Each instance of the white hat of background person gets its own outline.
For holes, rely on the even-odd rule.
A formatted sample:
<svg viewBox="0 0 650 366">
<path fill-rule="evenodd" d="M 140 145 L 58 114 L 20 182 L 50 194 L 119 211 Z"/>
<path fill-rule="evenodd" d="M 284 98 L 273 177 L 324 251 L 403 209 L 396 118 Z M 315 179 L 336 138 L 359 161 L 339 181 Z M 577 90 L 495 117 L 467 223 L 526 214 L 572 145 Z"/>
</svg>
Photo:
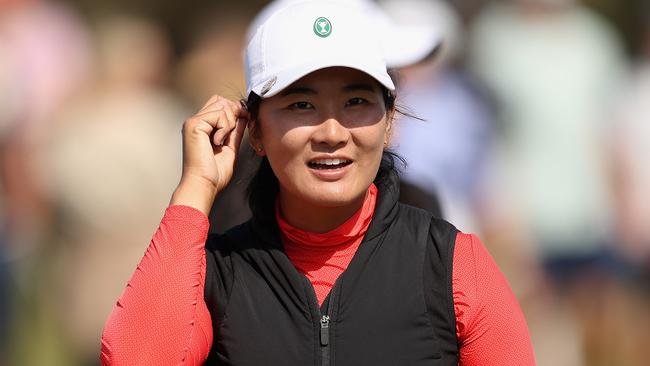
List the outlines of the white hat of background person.
<svg viewBox="0 0 650 366">
<path fill-rule="evenodd" d="M 288 4 L 272 14 L 257 28 L 246 49 L 245 65 L 247 88 L 247 96 L 252 92 L 264 98 L 273 96 L 305 75 L 320 69 L 337 66 L 348 67 L 362 71 L 374 78 L 389 90 L 396 89 L 388 73 L 378 38 L 373 34 L 376 30 L 359 24 L 357 13 L 351 10 L 345 3 L 332 1 L 315 1 L 311 0 Z"/>
<path fill-rule="evenodd" d="M 451 60 L 455 59 L 461 51 L 463 47 L 464 32 L 459 15 L 449 1 L 443 0 L 378 0 L 378 5 L 388 13 L 396 24 L 409 24 L 414 27 L 424 26 L 435 24 L 440 41 L 444 46 L 436 53 L 435 64 L 444 64 Z"/>
<path fill-rule="evenodd" d="M 322 2 L 341 2 L 349 6 L 351 11 L 355 11 L 358 23 L 367 22 L 366 26 L 374 29 L 373 34 L 378 37 L 388 68 L 399 68 L 411 65 L 419 62 L 429 55 L 440 45 L 441 39 L 440 34 L 434 22 L 413 24 L 395 22 L 390 13 L 371 0 L 312 0 Z M 248 27 L 246 40 L 250 41 L 255 32 L 264 21 L 275 12 L 291 4 L 306 1 L 304 0 L 274 0 L 261 10 Z"/>
</svg>

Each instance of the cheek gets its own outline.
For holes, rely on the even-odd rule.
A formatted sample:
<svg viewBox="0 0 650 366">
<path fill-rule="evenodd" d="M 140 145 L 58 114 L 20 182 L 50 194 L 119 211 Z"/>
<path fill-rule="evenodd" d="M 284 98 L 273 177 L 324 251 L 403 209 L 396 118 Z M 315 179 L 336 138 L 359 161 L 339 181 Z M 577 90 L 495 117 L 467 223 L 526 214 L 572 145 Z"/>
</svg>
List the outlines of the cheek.
<svg viewBox="0 0 650 366">
<path fill-rule="evenodd" d="M 261 109 L 260 114 L 261 120 L 258 127 L 260 127 L 258 136 L 260 140 L 264 145 L 266 152 L 272 154 L 275 152 L 289 151 L 296 150 L 301 141 L 305 138 L 300 136 L 305 134 L 301 131 L 300 124 L 293 119 L 288 119 L 283 112 L 270 107 L 267 109 Z"/>
<path fill-rule="evenodd" d="M 284 130 L 276 128 L 269 131 L 262 138 L 269 159 L 286 161 L 295 158 L 297 158 L 304 149 L 306 144 L 308 141 L 308 137 L 300 128 L 296 128 L 288 130 Z"/>
<path fill-rule="evenodd" d="M 265 148 L 265 153 L 272 167 L 282 186 L 292 186 L 298 184 L 300 175 L 305 173 L 304 166 L 304 155 L 305 147 L 309 145 L 305 142 L 308 141 L 299 127 L 282 133 L 275 129 L 264 135 L 263 140 Z"/>
<path fill-rule="evenodd" d="M 356 145 L 360 147 L 363 151 L 374 152 L 374 153 L 383 151 L 385 141 L 387 137 L 386 128 L 386 122 L 381 122 L 371 126 L 357 128 L 353 135 Z"/>
</svg>

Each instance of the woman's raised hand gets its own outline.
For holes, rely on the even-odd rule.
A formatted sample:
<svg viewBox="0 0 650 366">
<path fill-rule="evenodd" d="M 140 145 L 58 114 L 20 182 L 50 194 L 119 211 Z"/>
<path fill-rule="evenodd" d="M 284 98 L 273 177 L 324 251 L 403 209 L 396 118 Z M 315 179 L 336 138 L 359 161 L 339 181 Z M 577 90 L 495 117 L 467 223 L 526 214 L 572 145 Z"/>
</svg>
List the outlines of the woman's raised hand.
<svg viewBox="0 0 650 366">
<path fill-rule="evenodd" d="M 199 112 L 185 121 L 183 127 L 183 168 L 181 180 L 172 197 L 171 204 L 187 205 L 198 209 L 207 215 L 217 194 L 223 190 L 232 178 L 239 147 L 248 121 L 248 113 L 240 104 L 220 96 L 212 96 Z"/>
</svg>

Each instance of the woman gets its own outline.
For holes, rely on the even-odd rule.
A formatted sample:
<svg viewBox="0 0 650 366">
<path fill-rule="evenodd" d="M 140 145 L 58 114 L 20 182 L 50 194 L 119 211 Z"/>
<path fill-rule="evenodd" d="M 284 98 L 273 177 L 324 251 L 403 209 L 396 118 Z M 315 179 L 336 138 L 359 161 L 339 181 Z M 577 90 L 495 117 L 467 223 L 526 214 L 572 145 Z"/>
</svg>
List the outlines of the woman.
<svg viewBox="0 0 650 366">
<path fill-rule="evenodd" d="M 245 107 L 216 95 L 184 125 L 184 167 L 181 181 L 142 261 L 109 318 L 102 339 L 103 364 L 200 364 L 204 362 L 229 365 L 446 365 L 535 364 L 522 312 L 503 278 L 477 237 L 460 233 L 448 223 L 433 219 L 430 213 L 397 203 L 398 181 L 388 147 L 395 107 L 394 86 L 369 26 L 363 28 L 343 4 L 333 2 L 304 1 L 279 10 L 261 25 L 247 49 L 248 98 Z M 214 199 L 230 181 L 239 145 L 248 124 L 251 147 L 264 159 L 250 186 L 251 220 L 222 234 L 208 237 L 207 215 Z"/>
</svg>

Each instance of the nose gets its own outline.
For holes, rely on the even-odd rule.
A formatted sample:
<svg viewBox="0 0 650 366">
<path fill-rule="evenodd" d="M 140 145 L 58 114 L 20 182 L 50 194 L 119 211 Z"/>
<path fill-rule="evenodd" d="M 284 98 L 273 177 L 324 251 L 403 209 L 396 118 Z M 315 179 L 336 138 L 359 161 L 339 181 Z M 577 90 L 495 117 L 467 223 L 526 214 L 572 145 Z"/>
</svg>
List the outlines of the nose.
<svg viewBox="0 0 650 366">
<path fill-rule="evenodd" d="M 345 145 L 348 141 L 350 137 L 350 131 L 336 118 L 330 117 L 318 125 L 316 130 L 312 136 L 312 141 L 317 144 L 322 145 L 326 145 L 330 147 L 336 147 L 340 145 Z"/>
</svg>

